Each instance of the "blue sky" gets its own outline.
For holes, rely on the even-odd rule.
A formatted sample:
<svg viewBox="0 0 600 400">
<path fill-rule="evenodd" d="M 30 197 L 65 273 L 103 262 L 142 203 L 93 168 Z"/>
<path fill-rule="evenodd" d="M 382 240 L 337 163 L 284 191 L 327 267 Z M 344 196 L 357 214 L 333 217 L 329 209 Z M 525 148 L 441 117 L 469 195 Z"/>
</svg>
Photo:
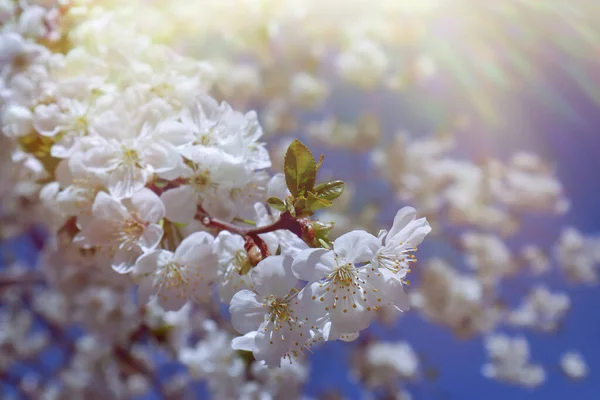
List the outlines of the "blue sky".
<svg viewBox="0 0 600 400">
<path fill-rule="evenodd" d="M 426 399 L 461 400 L 465 399 L 510 400 L 530 399 L 559 400 L 570 398 L 581 400 L 600 399 L 600 296 L 600 288 L 569 285 L 555 269 L 545 277 L 543 282 L 553 289 L 566 291 L 571 299 L 571 309 L 565 318 L 563 328 L 555 334 L 539 334 L 502 327 L 498 330 L 510 334 L 524 334 L 530 343 L 532 361 L 544 364 L 548 380 L 537 389 L 525 389 L 495 382 L 481 376 L 480 367 L 486 361 L 482 338 L 465 341 L 458 340 L 445 328 L 427 323 L 417 315 L 409 313 L 396 327 L 386 328 L 378 326 L 371 329 L 374 335 L 384 340 L 408 340 L 419 354 L 425 354 L 429 366 L 435 367 L 439 373 L 438 379 L 408 386 L 415 400 Z M 466 155 L 477 157 L 484 146 L 500 156 L 506 156 L 518 149 L 532 150 L 551 160 L 572 204 L 572 209 L 566 216 L 558 218 L 530 217 L 524 233 L 534 242 L 547 245 L 555 241 L 562 225 L 573 225 L 585 233 L 600 235 L 600 109 L 575 86 L 574 78 L 550 57 L 544 71 L 551 86 L 542 87 L 523 83 L 519 92 L 498 100 L 498 108 L 507 107 L 506 119 L 511 119 L 509 124 L 495 128 L 482 124 L 465 133 L 459 139 Z M 361 398 L 359 388 L 348 379 L 348 343 L 331 343 L 317 350 L 312 360 L 313 377 L 308 386 L 309 393 L 314 394 L 336 388 L 353 400 Z M 574 382 L 563 375 L 558 365 L 560 355 L 567 350 L 576 350 L 582 353 L 592 373 L 584 381 Z M 415 130 L 426 130 L 431 127 L 415 116 L 407 115 L 406 125 Z M 505 298 L 516 297 L 518 284 L 509 281 L 502 289 Z M 434 103 L 426 114 L 437 114 L 438 104 Z M 412 107 L 428 107 L 427 102 Z"/>
</svg>

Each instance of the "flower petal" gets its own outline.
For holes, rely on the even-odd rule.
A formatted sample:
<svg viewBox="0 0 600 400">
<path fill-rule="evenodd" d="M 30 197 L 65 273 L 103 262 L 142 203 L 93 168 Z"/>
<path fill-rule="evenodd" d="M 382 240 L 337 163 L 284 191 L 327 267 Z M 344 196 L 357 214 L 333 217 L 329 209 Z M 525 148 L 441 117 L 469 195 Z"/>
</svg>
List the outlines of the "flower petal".
<svg viewBox="0 0 600 400">
<path fill-rule="evenodd" d="M 255 343 L 256 331 L 251 331 L 243 336 L 237 337 L 232 340 L 232 349 L 237 350 L 248 351 L 252 352 L 255 347 Z"/>
<path fill-rule="evenodd" d="M 131 198 L 131 201 L 139 216 L 145 221 L 152 223 L 158 223 L 165 215 L 165 208 L 161 200 L 151 189 L 143 188 L 135 193 Z"/>
<path fill-rule="evenodd" d="M 189 267 L 198 267 L 210 263 L 213 270 L 217 271 L 214 266 L 216 263 L 216 257 L 213 252 L 214 238 L 209 232 L 195 232 L 182 241 L 175 252 L 176 259 L 181 263 Z"/>
<path fill-rule="evenodd" d="M 286 256 L 271 256 L 262 260 L 258 264 L 250 273 L 251 278 L 257 293 L 263 297 L 273 295 L 277 298 L 281 299 L 288 295 L 291 289 L 295 287 L 298 281 L 292 272 L 292 266 L 293 258 Z"/>
<path fill-rule="evenodd" d="M 345 261 L 355 263 L 359 263 L 366 262 L 372 259 L 373 255 L 380 246 L 379 240 L 374 236 L 365 231 L 355 230 L 341 236 L 334 241 L 334 252 Z"/>
<path fill-rule="evenodd" d="M 177 188 L 168 190 L 161 195 L 161 199 L 164 204 L 166 212 L 166 218 L 174 222 L 187 224 L 193 219 L 197 211 L 197 196 L 192 186 L 188 185 L 184 185 Z"/>
<path fill-rule="evenodd" d="M 293 274 L 299 279 L 311 282 L 317 281 L 322 279 L 331 273 L 337 266 L 333 252 L 325 249 L 311 249 L 304 249 L 294 256 L 294 260 L 292 266 Z"/>
<path fill-rule="evenodd" d="M 162 238 L 164 233 L 163 228 L 156 224 L 151 224 L 145 228 L 142 235 L 138 241 L 138 245 L 145 251 L 153 249 L 157 246 Z"/>
<path fill-rule="evenodd" d="M 232 324 L 237 331 L 243 334 L 256 330 L 264 320 L 266 310 L 262 303 L 258 301 L 258 295 L 250 290 L 241 290 L 235 294 L 231 300 L 229 310 L 231 317 Z"/>
</svg>

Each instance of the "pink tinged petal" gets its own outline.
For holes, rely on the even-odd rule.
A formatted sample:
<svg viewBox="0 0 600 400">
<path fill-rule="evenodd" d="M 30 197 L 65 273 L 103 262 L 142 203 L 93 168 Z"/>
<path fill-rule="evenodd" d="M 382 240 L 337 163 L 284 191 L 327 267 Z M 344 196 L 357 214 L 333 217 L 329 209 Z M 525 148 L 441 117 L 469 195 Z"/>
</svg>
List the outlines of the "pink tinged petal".
<svg viewBox="0 0 600 400">
<path fill-rule="evenodd" d="M 322 279 L 329 275 L 337 266 L 333 252 L 325 249 L 305 249 L 296 254 L 292 265 L 292 269 L 295 276 L 299 279 L 311 282 L 317 281 Z"/>
<path fill-rule="evenodd" d="M 241 290 L 235 294 L 231 300 L 229 310 L 233 327 L 239 332 L 243 334 L 256 330 L 264 320 L 267 309 L 262 303 L 258 301 L 258 295 L 250 290 Z"/>
<path fill-rule="evenodd" d="M 200 267 L 204 265 L 210 265 L 211 269 L 216 270 L 216 257 L 213 252 L 214 242 L 214 238 L 209 232 L 195 232 L 183 240 L 175 251 L 175 257 L 178 262 L 189 267 Z"/>
<path fill-rule="evenodd" d="M 290 290 L 296 286 L 298 280 L 292 272 L 292 266 L 293 258 L 286 256 L 271 256 L 260 261 L 256 267 L 250 272 L 255 291 L 263 297 L 273 295 L 277 298 L 282 299 L 289 294 Z"/>
<path fill-rule="evenodd" d="M 110 245 L 114 240 L 116 231 L 118 229 L 112 221 L 108 221 L 104 219 L 92 218 L 84 226 L 79 236 L 83 243 L 94 246 Z"/>
<path fill-rule="evenodd" d="M 133 249 L 132 250 L 120 249 L 114 254 L 112 262 L 112 269 L 121 274 L 126 274 L 132 272 L 135 267 L 136 260 L 137 260 L 141 253 L 139 250 Z"/>
<path fill-rule="evenodd" d="M 156 290 L 153 284 L 153 277 L 149 276 L 141 281 L 140 285 L 138 286 L 137 295 L 138 305 L 143 305 L 147 304 L 152 296 L 156 295 Z"/>
<path fill-rule="evenodd" d="M 136 262 L 135 267 L 133 271 L 136 275 L 141 275 L 154 273 L 158 267 L 167 264 L 173 257 L 173 253 L 166 250 L 154 250 L 140 256 Z"/>
<path fill-rule="evenodd" d="M 334 251 L 340 258 L 346 262 L 359 263 L 370 261 L 375 253 L 380 248 L 380 243 L 378 239 L 365 231 L 355 230 L 341 236 L 334 241 Z"/>
<path fill-rule="evenodd" d="M 161 200 L 151 189 L 143 188 L 135 193 L 131 198 L 131 202 L 136 210 L 139 217 L 143 220 L 152 223 L 158 223 L 165 215 L 165 208 Z"/>
<path fill-rule="evenodd" d="M 387 237 L 388 239 L 392 238 L 402 231 L 408 224 L 415 220 L 416 216 L 416 210 L 412 207 L 404 207 L 398 211 L 394 219 L 392 227 L 388 233 Z"/>
<path fill-rule="evenodd" d="M 235 350 L 248 351 L 252 352 L 255 347 L 255 343 L 256 331 L 251 331 L 243 336 L 234 338 L 232 341 L 232 349 Z"/>
<path fill-rule="evenodd" d="M 138 245 L 142 248 L 143 251 L 153 250 L 160 242 L 162 238 L 164 233 L 163 229 L 160 225 L 154 224 L 149 224 L 144 230 L 141 236 L 138 241 Z"/>
<path fill-rule="evenodd" d="M 157 295 L 158 303 L 161 307 L 167 311 L 178 311 L 187 303 L 188 299 L 184 291 L 179 288 L 175 286 L 168 286 L 159 290 Z"/>
<path fill-rule="evenodd" d="M 142 189 L 146 184 L 151 174 L 147 170 L 139 168 L 133 165 L 122 165 L 110 172 L 109 175 L 107 186 L 112 195 L 118 198 L 127 198 L 133 196 L 138 191 Z"/>
<path fill-rule="evenodd" d="M 126 208 L 116 199 L 105 192 L 99 192 L 96 196 L 92 208 L 93 217 L 95 218 L 107 221 L 121 221 L 130 217 L 129 213 Z"/>
<path fill-rule="evenodd" d="M 161 199 L 164 204 L 166 212 L 166 218 L 171 221 L 186 224 L 193 220 L 197 210 L 197 195 L 192 186 L 188 185 L 184 185 L 177 188 L 171 189 L 165 192 L 161 195 Z"/>
</svg>

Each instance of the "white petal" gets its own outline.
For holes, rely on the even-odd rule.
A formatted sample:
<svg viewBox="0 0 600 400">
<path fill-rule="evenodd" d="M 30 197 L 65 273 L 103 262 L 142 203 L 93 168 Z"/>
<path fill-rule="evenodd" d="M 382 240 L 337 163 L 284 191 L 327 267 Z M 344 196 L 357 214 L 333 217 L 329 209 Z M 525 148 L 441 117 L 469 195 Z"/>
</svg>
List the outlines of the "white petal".
<svg viewBox="0 0 600 400">
<path fill-rule="evenodd" d="M 243 336 L 234 338 L 232 341 L 232 349 L 237 350 L 248 351 L 252 352 L 255 347 L 255 341 L 256 331 L 251 331 Z"/>
<path fill-rule="evenodd" d="M 214 238 L 209 232 L 195 232 L 182 241 L 175 252 L 175 256 L 178 261 L 187 266 L 194 267 L 198 267 L 209 263 L 215 270 L 216 258 L 213 252 Z"/>
<path fill-rule="evenodd" d="M 150 301 L 151 296 L 156 295 L 156 290 L 153 285 L 153 277 L 150 276 L 142 280 L 139 286 L 138 285 L 137 293 L 138 305 L 142 306 L 146 304 Z"/>
<path fill-rule="evenodd" d="M 331 273 L 337 266 L 333 252 L 325 249 L 305 249 L 296 254 L 292 265 L 292 269 L 295 276 L 299 279 L 311 282 L 321 280 Z"/>
<path fill-rule="evenodd" d="M 106 245 L 114 241 L 116 227 L 114 224 L 104 219 L 93 218 L 86 222 L 79 236 L 82 240 L 82 243 L 94 246 L 99 246 Z"/>
<path fill-rule="evenodd" d="M 160 198 L 151 190 L 146 188 L 143 188 L 138 191 L 131 197 L 131 201 L 139 216 L 145 221 L 152 223 L 158 223 L 165 215 L 165 208 Z"/>
<path fill-rule="evenodd" d="M 260 301 L 259 303 L 257 294 L 249 290 L 241 290 L 235 294 L 231 300 L 229 310 L 233 327 L 239 332 L 243 334 L 256 330 L 264 320 L 266 309 Z"/>
<path fill-rule="evenodd" d="M 85 153 L 83 161 L 84 165 L 92 172 L 106 172 L 115 169 L 119 164 L 119 152 L 114 147 L 110 146 L 104 142 L 103 142 L 97 146 L 92 148 Z"/>
<path fill-rule="evenodd" d="M 415 219 L 414 208 L 406 207 L 399 211 L 395 218 L 393 226 L 386 238 L 386 244 L 392 241 L 397 243 L 399 242 L 406 243 L 414 247 L 418 246 L 422 242 L 426 235 L 431 232 L 431 228 L 425 218 Z"/>
<path fill-rule="evenodd" d="M 140 256 L 136 262 L 135 267 L 133 272 L 137 275 L 138 274 L 149 274 L 155 272 L 159 265 L 163 265 L 168 262 L 168 259 L 172 259 L 173 255 L 172 253 L 166 250 L 154 250 Z"/>
<path fill-rule="evenodd" d="M 109 176 L 107 186 L 112 195 L 118 198 L 125 198 L 130 197 L 145 186 L 151 174 L 147 170 L 139 168 L 135 166 L 120 166 L 109 173 Z"/>
<path fill-rule="evenodd" d="M 260 261 L 256 267 L 250 272 L 252 281 L 255 289 L 257 293 L 264 297 L 268 296 L 272 294 L 277 298 L 281 299 L 288 295 L 291 289 L 295 287 L 298 281 L 292 272 L 292 258 L 287 256 L 271 256 Z"/>
<path fill-rule="evenodd" d="M 135 264 L 137 259 L 141 252 L 134 250 L 118 250 L 114 256 L 112 262 L 112 269 L 121 274 L 129 273 L 134 270 Z"/>
<path fill-rule="evenodd" d="M 35 107 L 33 121 L 33 126 L 41 135 L 48 136 L 55 136 L 59 131 L 61 126 L 59 126 L 61 114 L 60 110 L 57 104 L 46 105 L 42 104 Z"/>
<path fill-rule="evenodd" d="M 92 212 L 95 218 L 96 218 L 108 221 L 120 221 L 129 218 L 129 214 L 126 208 L 117 200 L 105 192 L 99 192 L 96 196 L 92 208 Z"/>
<path fill-rule="evenodd" d="M 348 262 L 357 263 L 366 262 L 372 259 L 373 255 L 378 249 L 381 246 L 379 240 L 374 236 L 365 231 L 355 230 L 341 236 L 334 241 L 334 252 L 343 259 Z"/>
<path fill-rule="evenodd" d="M 186 224 L 193 220 L 197 210 L 197 196 L 192 186 L 188 185 L 184 185 L 177 188 L 168 190 L 161 195 L 161 199 L 164 204 L 166 212 L 166 218 L 175 222 Z"/>
<path fill-rule="evenodd" d="M 156 141 L 158 142 L 153 142 L 145 148 L 142 156 L 145 163 L 153 168 L 154 172 L 161 173 L 174 169 L 178 166 L 181 157 L 175 148 L 170 144 L 164 141 Z"/>
<path fill-rule="evenodd" d="M 156 130 L 155 135 L 159 138 L 166 141 L 175 146 L 179 146 L 191 143 L 194 139 L 194 136 L 190 129 L 180 122 L 174 121 L 167 121 L 160 123 Z"/>
<path fill-rule="evenodd" d="M 289 193 L 285 179 L 285 175 L 281 173 L 276 173 L 270 180 L 268 184 L 267 192 L 269 197 L 277 197 L 283 200 Z"/>
<path fill-rule="evenodd" d="M 404 207 L 399 210 L 395 216 L 392 227 L 386 237 L 391 238 L 395 236 L 411 222 L 415 220 L 416 214 L 416 210 L 412 207 Z"/>
<path fill-rule="evenodd" d="M 151 250 L 155 248 L 159 244 L 164 232 L 162 226 L 155 224 L 151 224 L 145 228 L 142 235 L 138 241 L 138 245 L 145 251 Z"/>
</svg>

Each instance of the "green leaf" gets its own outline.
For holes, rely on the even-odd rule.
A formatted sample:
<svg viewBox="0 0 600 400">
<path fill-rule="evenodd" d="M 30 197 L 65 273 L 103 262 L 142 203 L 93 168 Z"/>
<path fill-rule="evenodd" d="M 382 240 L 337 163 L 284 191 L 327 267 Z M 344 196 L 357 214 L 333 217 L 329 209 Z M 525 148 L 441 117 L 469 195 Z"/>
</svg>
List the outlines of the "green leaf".
<svg viewBox="0 0 600 400">
<path fill-rule="evenodd" d="M 318 171 L 322 165 L 324 160 L 324 156 L 325 155 L 321 154 L 318 161 L 317 160 L 316 169 Z"/>
<path fill-rule="evenodd" d="M 267 199 L 267 203 L 273 208 L 277 210 L 282 212 L 286 210 L 286 204 L 280 199 L 276 197 L 271 197 Z"/>
<path fill-rule="evenodd" d="M 318 197 L 311 192 L 310 193 L 309 191 L 308 196 L 306 203 L 306 208 L 311 209 L 309 210 L 314 211 L 331 206 L 333 202 L 329 200 L 324 198 Z"/>
<path fill-rule="evenodd" d="M 314 187 L 314 192 L 316 196 L 322 199 L 330 200 L 331 201 L 339 197 L 343 193 L 345 186 L 344 182 L 339 180 L 331 181 L 321 183 Z"/>
<path fill-rule="evenodd" d="M 291 193 L 295 197 L 305 195 L 305 193 L 313 189 L 317 173 L 316 163 L 312 154 L 306 146 L 296 139 L 290 145 L 287 150 L 284 161 L 284 169 L 287 186 Z"/>
</svg>

